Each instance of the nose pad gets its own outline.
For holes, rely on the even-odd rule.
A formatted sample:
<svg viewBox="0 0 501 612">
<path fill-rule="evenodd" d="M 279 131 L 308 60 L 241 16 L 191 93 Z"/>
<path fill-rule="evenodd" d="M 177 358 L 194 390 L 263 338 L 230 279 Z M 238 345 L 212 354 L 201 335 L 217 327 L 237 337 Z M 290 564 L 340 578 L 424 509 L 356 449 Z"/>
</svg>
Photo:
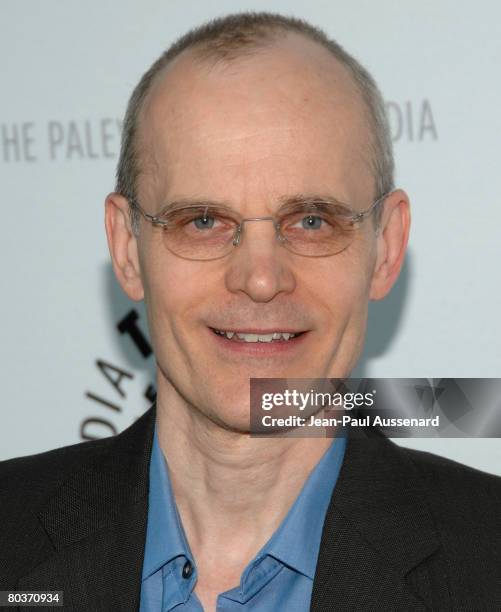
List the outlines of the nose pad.
<svg viewBox="0 0 501 612">
<path fill-rule="evenodd" d="M 285 237 L 282 235 L 280 226 L 277 224 L 275 224 L 276 236 L 279 243 L 283 245 L 286 241 Z"/>
<path fill-rule="evenodd" d="M 238 226 L 233 237 L 233 238 L 232 242 L 233 246 L 238 246 L 240 242 L 241 233 L 242 229 L 242 224 Z"/>
</svg>

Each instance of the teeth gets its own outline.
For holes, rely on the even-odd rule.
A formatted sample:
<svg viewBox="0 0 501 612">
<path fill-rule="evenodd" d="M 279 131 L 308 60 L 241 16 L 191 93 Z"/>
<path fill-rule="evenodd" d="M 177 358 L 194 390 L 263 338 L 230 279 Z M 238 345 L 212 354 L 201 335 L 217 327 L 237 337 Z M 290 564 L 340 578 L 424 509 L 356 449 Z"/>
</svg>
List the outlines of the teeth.
<svg viewBox="0 0 501 612">
<path fill-rule="evenodd" d="M 237 331 L 237 336 L 241 339 L 247 342 L 257 342 L 259 337 L 257 334 L 252 334 L 238 333 Z"/>
<path fill-rule="evenodd" d="M 266 335 L 259 335 L 258 338 L 259 342 L 271 342 L 273 339 L 274 334 L 268 334 Z"/>
<path fill-rule="evenodd" d="M 262 342 L 271 342 L 274 340 L 283 340 L 287 341 L 297 335 L 297 334 L 285 332 L 276 332 L 268 334 L 262 334 L 244 333 L 220 330 L 214 330 L 217 334 L 225 337 L 231 340 L 235 335 L 235 340 L 238 340 L 251 343 Z"/>
</svg>

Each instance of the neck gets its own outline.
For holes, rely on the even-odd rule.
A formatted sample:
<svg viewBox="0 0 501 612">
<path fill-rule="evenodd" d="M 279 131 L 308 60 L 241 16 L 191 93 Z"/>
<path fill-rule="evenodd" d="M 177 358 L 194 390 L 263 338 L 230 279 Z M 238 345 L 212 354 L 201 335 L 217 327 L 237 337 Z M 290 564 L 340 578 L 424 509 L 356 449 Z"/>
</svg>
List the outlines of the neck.
<svg viewBox="0 0 501 612">
<path fill-rule="evenodd" d="M 229 558 L 249 561 L 268 540 L 281 522 L 300 491 L 305 481 L 333 440 L 326 438 L 252 438 L 249 434 L 229 431 L 216 424 L 194 407 L 189 405 L 171 388 L 159 387 L 157 402 L 157 426 L 159 442 L 168 464 L 173 493 L 190 546 L 196 558 L 206 556 L 222 547 Z"/>
</svg>

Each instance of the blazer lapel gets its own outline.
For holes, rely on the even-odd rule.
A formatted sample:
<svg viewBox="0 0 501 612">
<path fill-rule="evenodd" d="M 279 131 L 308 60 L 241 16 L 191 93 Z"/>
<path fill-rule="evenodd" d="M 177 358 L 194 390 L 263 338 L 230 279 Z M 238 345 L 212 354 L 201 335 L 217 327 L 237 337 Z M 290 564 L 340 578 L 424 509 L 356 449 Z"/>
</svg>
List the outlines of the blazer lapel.
<svg viewBox="0 0 501 612">
<path fill-rule="evenodd" d="M 18 582 L 18 590 L 52 589 L 64 591 L 64 607 L 75 612 L 104 611 L 136 612 L 139 608 L 140 588 L 147 518 L 147 503 L 150 459 L 155 418 L 155 406 L 122 434 L 103 442 L 96 443 L 99 452 L 93 452 L 92 443 L 82 449 L 82 468 L 63 484 L 43 509 L 38 518 L 51 545 L 52 554 L 47 557 L 47 543 L 40 547 L 39 559 L 34 559 L 34 568 Z"/>
<path fill-rule="evenodd" d="M 403 450 L 383 437 L 369 437 L 364 433 L 350 434 L 343 464 L 325 520 L 312 595 L 311 610 L 316 612 L 331 610 L 356 611 L 371 610 L 406 610 L 449 609 L 446 584 L 434 585 L 427 572 L 418 568 L 438 550 L 439 544 L 433 521 L 425 502 L 426 491 L 414 466 Z M 417 578 L 412 580 L 415 569 Z"/>
</svg>

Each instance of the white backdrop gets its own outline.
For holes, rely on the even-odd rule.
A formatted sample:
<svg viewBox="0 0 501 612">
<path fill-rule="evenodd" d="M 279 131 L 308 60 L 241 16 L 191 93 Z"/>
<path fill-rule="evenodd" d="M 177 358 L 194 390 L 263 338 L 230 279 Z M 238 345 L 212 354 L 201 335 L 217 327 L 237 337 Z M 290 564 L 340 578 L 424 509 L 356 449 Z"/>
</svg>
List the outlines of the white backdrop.
<svg viewBox="0 0 501 612">
<path fill-rule="evenodd" d="M 104 197 L 113 187 L 121 120 L 130 91 L 151 62 L 179 35 L 208 18 L 239 10 L 271 10 L 303 17 L 320 26 L 365 64 L 378 80 L 387 101 L 396 153 L 397 181 L 411 195 L 413 222 L 409 253 L 402 276 L 389 298 L 371 307 L 367 348 L 356 375 L 387 377 L 500 377 L 501 293 L 499 267 L 501 248 L 500 170 L 501 94 L 499 67 L 501 56 L 501 6 L 495 1 L 423 0 L 419 3 L 404 0 L 266 1 L 215 0 L 210 7 L 195 0 L 90 1 L 63 0 L 3 0 L 1 5 L 0 46 L 2 90 L 0 100 L 0 174 L 2 190 L 2 319 L 1 363 L 3 400 L 0 435 L 0 459 L 41 451 L 122 430 L 150 405 L 146 391 L 154 379 L 153 359 L 141 342 L 147 333 L 144 308 L 125 299 L 113 277 L 103 227 Z M 499 440 L 409 440 L 404 442 L 501 474 L 501 444 Z M 110 366 L 124 370 L 119 393 L 106 376 L 118 376 Z"/>
</svg>

